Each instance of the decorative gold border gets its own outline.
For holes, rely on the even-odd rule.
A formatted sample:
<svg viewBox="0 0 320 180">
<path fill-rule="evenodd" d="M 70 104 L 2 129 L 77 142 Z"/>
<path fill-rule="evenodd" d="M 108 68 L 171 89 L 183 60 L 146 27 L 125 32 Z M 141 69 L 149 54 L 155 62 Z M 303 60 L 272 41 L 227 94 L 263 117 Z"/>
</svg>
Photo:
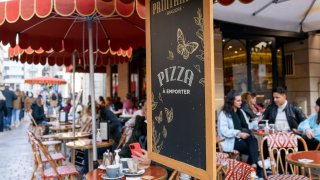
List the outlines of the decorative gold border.
<svg viewBox="0 0 320 180">
<path fill-rule="evenodd" d="M 37 50 L 32 49 L 30 46 L 26 49 L 21 49 L 19 45 L 17 45 L 13 48 L 9 47 L 8 56 L 9 58 L 13 58 L 16 56 L 26 54 L 30 55 L 36 53 L 34 54 L 39 54 L 48 53 L 46 54 L 55 53 L 59 53 L 64 52 L 64 49 L 63 49 L 58 52 L 55 51 L 51 48 L 50 50 L 46 51 L 41 48 L 41 47 Z M 109 53 L 110 55 L 122 57 L 127 58 L 132 58 L 132 47 L 130 47 L 126 50 L 125 50 L 121 48 L 118 49 L 118 51 L 114 51 L 110 48 L 106 51 L 102 51 L 98 50 L 93 53 L 97 53 L 105 55 Z M 87 51 L 89 50 L 85 50 L 85 54 Z"/>
<path fill-rule="evenodd" d="M 216 179 L 216 161 L 215 152 L 216 154 L 215 145 L 216 140 L 215 115 L 215 109 L 214 98 L 215 90 L 214 86 L 215 82 L 214 75 L 214 53 L 213 18 L 213 0 L 203 0 L 203 7 L 204 29 L 204 53 L 205 59 L 204 63 L 205 71 L 204 69 L 205 83 L 205 113 L 206 121 L 205 119 L 206 142 L 206 170 L 201 169 L 190 165 L 164 156 L 156 153 L 152 151 L 153 146 L 152 142 L 153 136 L 153 130 L 152 132 L 153 122 L 148 120 L 148 152 L 151 159 L 155 161 L 185 173 L 202 180 L 211 180 Z M 150 0 L 146 0 L 145 6 L 146 8 L 146 64 L 147 74 L 146 78 L 147 90 L 147 107 L 149 110 L 147 113 L 147 119 L 152 120 L 152 93 L 151 70 L 151 43 L 150 4 Z"/>
</svg>

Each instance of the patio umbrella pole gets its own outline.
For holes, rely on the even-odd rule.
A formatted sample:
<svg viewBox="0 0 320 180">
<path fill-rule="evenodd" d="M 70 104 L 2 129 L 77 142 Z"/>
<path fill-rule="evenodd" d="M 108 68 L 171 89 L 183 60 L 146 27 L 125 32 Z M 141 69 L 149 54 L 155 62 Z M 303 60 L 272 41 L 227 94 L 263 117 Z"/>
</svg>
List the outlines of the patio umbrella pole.
<svg viewBox="0 0 320 180">
<path fill-rule="evenodd" d="M 77 105 L 75 103 L 75 97 L 76 99 L 75 94 L 75 65 L 76 67 L 75 62 L 75 52 L 72 53 L 72 57 L 73 73 L 73 107 L 74 105 L 73 112 L 73 125 L 72 130 L 74 138 L 75 136 L 75 124 L 76 120 L 75 116 Z"/>
<path fill-rule="evenodd" d="M 88 17 L 87 21 L 88 23 L 88 32 L 89 50 L 89 68 L 90 72 L 89 77 L 89 82 L 91 98 L 92 125 L 92 136 L 93 138 L 92 142 L 93 146 L 93 160 L 94 168 L 98 167 L 97 156 L 96 135 L 96 118 L 95 99 L 94 83 L 94 79 L 93 54 L 93 44 L 92 29 L 92 25 L 93 17 Z"/>
</svg>

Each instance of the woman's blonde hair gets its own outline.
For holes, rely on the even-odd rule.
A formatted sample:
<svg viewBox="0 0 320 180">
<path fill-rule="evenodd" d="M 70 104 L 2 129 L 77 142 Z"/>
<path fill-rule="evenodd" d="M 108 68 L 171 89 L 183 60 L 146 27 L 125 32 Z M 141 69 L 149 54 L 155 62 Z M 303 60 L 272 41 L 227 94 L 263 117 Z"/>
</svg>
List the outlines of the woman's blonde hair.
<svg viewBox="0 0 320 180">
<path fill-rule="evenodd" d="M 5 96 L 3 94 L 1 90 L 0 92 L 0 100 L 6 100 Z"/>
<path fill-rule="evenodd" d="M 248 91 L 249 92 L 247 92 L 243 94 L 242 95 L 242 100 L 247 102 L 251 109 L 254 107 L 254 106 L 251 100 L 253 98 L 252 93 Z"/>
</svg>

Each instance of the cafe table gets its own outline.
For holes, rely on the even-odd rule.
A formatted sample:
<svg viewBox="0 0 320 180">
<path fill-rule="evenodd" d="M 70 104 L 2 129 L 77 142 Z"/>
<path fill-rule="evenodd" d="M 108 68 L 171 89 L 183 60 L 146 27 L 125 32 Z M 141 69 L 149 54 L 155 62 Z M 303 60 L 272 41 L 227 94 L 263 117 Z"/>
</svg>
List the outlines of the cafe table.
<svg viewBox="0 0 320 180">
<path fill-rule="evenodd" d="M 67 131 L 72 130 L 73 126 L 74 125 L 58 125 L 56 126 L 52 126 L 48 128 L 52 131 L 60 132 L 63 131 Z M 78 125 L 75 125 L 75 129 L 78 129 L 82 127 Z"/>
<path fill-rule="evenodd" d="M 74 140 L 82 138 L 87 138 L 92 135 L 90 133 L 82 132 L 75 132 L 75 135 L 73 135 L 73 132 L 67 132 L 63 133 L 58 133 L 54 134 L 54 137 L 57 139 L 61 140 L 63 144 L 64 150 L 64 154 L 66 157 L 66 142 L 72 140 Z M 74 149 L 73 150 L 74 152 Z"/>
<path fill-rule="evenodd" d="M 75 161 L 75 153 L 74 153 L 76 149 L 81 150 L 88 150 L 88 157 L 89 167 L 89 171 L 93 170 L 93 147 L 92 140 L 90 139 L 79 139 L 81 140 L 73 141 L 66 143 L 66 146 L 72 149 L 71 160 L 74 165 Z M 107 141 L 102 141 L 101 143 L 97 143 L 96 146 L 98 148 L 109 147 L 113 145 L 114 144 L 114 140 L 110 139 Z"/>
<path fill-rule="evenodd" d="M 145 168 L 145 172 L 141 177 L 142 180 L 163 180 L 167 179 L 167 173 L 166 169 L 163 168 L 159 166 L 151 166 L 146 169 Z M 107 172 L 104 170 L 98 169 L 94 169 L 96 170 L 89 171 L 86 175 L 86 179 L 89 180 L 103 180 L 103 178 L 101 176 Z M 125 180 L 126 178 L 124 177 L 120 180 Z"/>
<path fill-rule="evenodd" d="M 46 115 L 46 118 L 50 119 L 50 122 L 55 120 L 56 118 L 57 120 L 57 115 L 55 114 L 49 114 L 51 115 Z"/>
<path fill-rule="evenodd" d="M 308 168 L 315 168 L 320 169 L 320 151 L 299 151 L 301 152 L 296 152 L 286 155 L 286 160 L 287 162 L 296 166 Z"/>
</svg>

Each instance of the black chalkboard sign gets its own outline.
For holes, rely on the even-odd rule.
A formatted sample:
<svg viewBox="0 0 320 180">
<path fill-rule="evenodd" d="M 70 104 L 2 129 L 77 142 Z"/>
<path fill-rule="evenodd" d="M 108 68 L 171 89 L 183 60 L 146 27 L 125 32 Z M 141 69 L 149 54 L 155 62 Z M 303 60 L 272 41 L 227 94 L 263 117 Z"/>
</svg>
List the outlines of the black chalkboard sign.
<svg viewBox="0 0 320 180">
<path fill-rule="evenodd" d="M 151 54 L 152 120 L 152 151 L 161 155 L 190 165 L 201 169 L 206 170 L 206 156 L 205 105 L 204 63 L 203 20 L 203 1 L 199 0 L 150 0 L 150 26 L 151 48 Z"/>
</svg>

